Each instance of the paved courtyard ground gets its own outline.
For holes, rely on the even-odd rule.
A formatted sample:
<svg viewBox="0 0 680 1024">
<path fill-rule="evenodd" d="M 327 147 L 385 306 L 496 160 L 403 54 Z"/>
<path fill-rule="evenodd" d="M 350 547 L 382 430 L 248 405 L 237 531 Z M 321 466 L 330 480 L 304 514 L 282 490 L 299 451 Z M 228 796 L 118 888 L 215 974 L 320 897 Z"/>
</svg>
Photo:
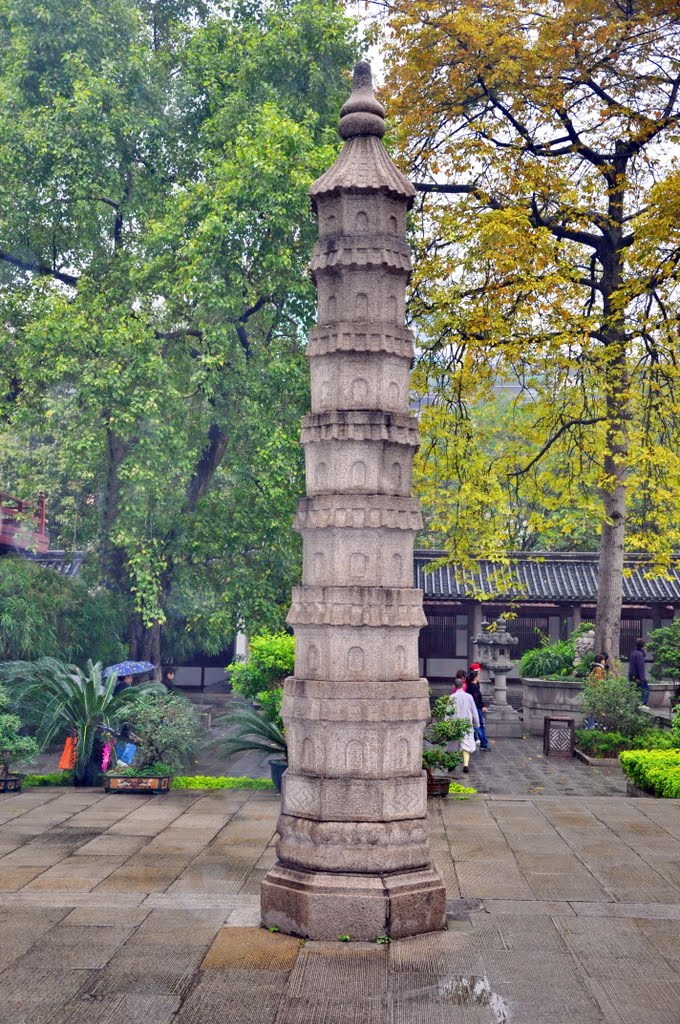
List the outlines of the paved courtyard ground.
<svg viewBox="0 0 680 1024">
<path fill-rule="evenodd" d="M 177 792 L 157 797 L 106 795 L 96 790 L 32 790 L 0 800 L 0 1021 L 4 1024 L 351 1024 L 641 1024 L 680 1023 L 680 802 L 626 798 L 619 770 L 586 768 L 574 762 L 546 762 L 532 741 L 501 741 L 473 764 L 470 781 L 507 792 L 431 802 L 432 849 L 449 889 L 449 930 L 388 945 L 303 942 L 259 929 L 258 888 L 273 859 L 278 798 L 267 792 Z M 581 788 L 580 795 L 563 795 L 567 788 Z"/>
</svg>

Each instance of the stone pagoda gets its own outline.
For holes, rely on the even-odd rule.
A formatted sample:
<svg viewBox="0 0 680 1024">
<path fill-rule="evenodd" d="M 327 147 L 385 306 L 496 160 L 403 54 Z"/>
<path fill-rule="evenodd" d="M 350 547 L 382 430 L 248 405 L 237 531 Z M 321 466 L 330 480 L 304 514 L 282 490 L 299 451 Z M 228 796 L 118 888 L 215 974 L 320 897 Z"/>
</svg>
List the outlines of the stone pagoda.
<svg viewBox="0 0 680 1024">
<path fill-rule="evenodd" d="M 418 505 L 410 495 L 412 461 L 418 442 L 416 422 L 409 412 L 409 372 L 414 354 L 412 334 L 404 327 L 405 291 L 412 265 L 406 238 L 406 215 L 416 191 L 398 170 L 383 147 L 384 109 L 373 94 L 369 64 L 356 65 L 351 96 L 342 109 L 339 130 L 345 144 L 334 165 L 311 186 L 312 205 L 320 227 L 310 270 L 318 293 L 318 326 L 310 332 L 308 352 L 311 375 L 312 412 L 302 423 L 307 495 L 299 504 L 296 527 L 303 537 L 303 585 L 294 590 L 289 618 L 296 637 L 295 675 L 286 680 L 283 713 L 290 760 L 283 781 L 276 864 L 261 883 L 262 920 L 267 926 L 314 939 L 401 937 L 445 927 L 445 889 L 429 851 L 425 774 L 421 762 L 423 728 L 429 717 L 428 683 L 418 675 L 417 637 L 425 622 L 421 591 L 412 587 L 413 540 L 422 523 Z"/>
</svg>

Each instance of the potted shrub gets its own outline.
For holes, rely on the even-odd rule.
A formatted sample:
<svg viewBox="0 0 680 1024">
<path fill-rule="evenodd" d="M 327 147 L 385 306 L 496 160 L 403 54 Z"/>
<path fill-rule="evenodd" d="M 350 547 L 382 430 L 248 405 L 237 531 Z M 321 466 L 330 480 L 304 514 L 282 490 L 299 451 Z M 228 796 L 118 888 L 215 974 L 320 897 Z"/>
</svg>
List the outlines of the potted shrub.
<svg viewBox="0 0 680 1024">
<path fill-rule="evenodd" d="M 422 763 L 427 775 L 427 787 L 428 797 L 448 796 L 450 783 L 448 776 L 435 775 L 435 771 L 452 772 L 463 760 L 459 750 L 451 751 L 447 749 L 449 742 L 460 742 L 470 729 L 469 721 L 450 715 L 449 696 L 441 696 L 434 704 L 430 726 L 424 734 L 425 745 L 423 750 Z"/>
<path fill-rule="evenodd" d="M 287 767 L 287 746 L 284 729 L 280 714 L 284 690 L 278 688 L 258 693 L 258 708 L 244 702 L 239 702 L 231 712 L 222 719 L 225 723 L 235 725 L 234 733 L 224 742 L 223 751 L 226 756 L 245 751 L 259 751 L 274 755 L 269 762 L 272 780 L 280 793 L 282 776 Z"/>
<path fill-rule="evenodd" d="M 6 693 L 0 687 L 0 793 L 13 792 L 19 792 L 25 775 L 9 771 L 14 762 L 32 763 L 36 758 L 38 751 L 38 745 L 33 738 L 20 734 L 22 724 L 19 716 L 8 713 L 6 709 L 9 703 Z"/>
<path fill-rule="evenodd" d="M 104 787 L 107 792 L 143 793 L 162 793 L 170 790 L 175 773 L 195 763 L 197 746 L 200 735 L 200 724 L 194 708 L 184 697 L 165 689 L 147 688 L 133 695 L 126 712 L 125 725 L 125 739 L 137 746 L 133 764 L 122 767 L 118 764 L 104 773 Z"/>
<path fill-rule="evenodd" d="M 147 683 L 115 694 L 116 676 L 103 677 L 101 663 L 88 662 L 86 670 L 51 658 L 43 658 L 33 662 L 17 661 L 0 664 L 0 682 L 4 684 L 21 717 L 25 708 L 38 724 L 36 739 L 39 748 L 43 749 L 54 740 L 73 735 L 77 736 L 73 782 L 75 786 L 100 784 L 103 739 L 103 730 L 116 728 L 119 723 L 126 720 L 127 711 L 133 698 Z"/>
</svg>

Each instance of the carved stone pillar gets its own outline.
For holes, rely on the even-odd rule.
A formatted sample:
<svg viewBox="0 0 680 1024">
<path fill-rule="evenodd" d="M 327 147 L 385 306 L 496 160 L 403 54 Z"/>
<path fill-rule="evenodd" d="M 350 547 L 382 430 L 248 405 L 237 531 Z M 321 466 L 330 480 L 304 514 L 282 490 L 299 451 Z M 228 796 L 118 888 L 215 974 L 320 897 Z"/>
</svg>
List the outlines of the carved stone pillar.
<svg viewBox="0 0 680 1024">
<path fill-rule="evenodd" d="M 422 736 L 429 713 L 427 681 L 418 677 L 417 633 L 425 623 L 421 591 L 412 587 L 412 544 L 422 522 L 416 501 L 410 497 L 412 458 L 418 444 L 416 423 L 408 411 L 413 338 L 404 325 L 404 298 L 411 265 L 406 236 L 406 212 L 416 194 L 410 182 L 398 171 L 382 145 L 385 112 L 372 93 L 370 66 L 363 62 L 355 67 L 353 92 L 342 110 L 339 131 L 346 144 L 332 167 L 312 185 L 311 195 L 320 230 L 310 269 L 318 292 L 318 326 L 311 331 L 308 350 L 312 389 L 312 413 L 303 420 L 307 497 L 300 502 L 296 523 L 304 544 L 303 586 L 295 589 L 288 621 L 294 626 L 296 641 L 295 676 L 286 680 L 283 713 L 289 747 L 289 767 L 284 775 L 276 864 L 261 883 L 262 922 L 313 939 L 399 937 L 445 927 L 445 890 L 429 851 L 425 775 L 421 764 Z"/>
</svg>

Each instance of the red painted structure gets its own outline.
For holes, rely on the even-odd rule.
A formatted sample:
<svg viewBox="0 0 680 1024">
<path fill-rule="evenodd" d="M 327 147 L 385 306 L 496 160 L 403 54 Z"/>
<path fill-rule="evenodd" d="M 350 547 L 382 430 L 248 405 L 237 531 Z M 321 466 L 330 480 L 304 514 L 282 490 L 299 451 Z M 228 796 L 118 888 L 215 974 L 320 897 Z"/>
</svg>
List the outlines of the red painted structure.
<svg viewBox="0 0 680 1024">
<path fill-rule="evenodd" d="M 45 497 L 41 493 L 36 502 L 26 502 L 0 491 L 0 555 L 9 551 L 29 551 L 43 554 L 47 552 L 49 544 L 46 528 L 46 510 Z"/>
</svg>

